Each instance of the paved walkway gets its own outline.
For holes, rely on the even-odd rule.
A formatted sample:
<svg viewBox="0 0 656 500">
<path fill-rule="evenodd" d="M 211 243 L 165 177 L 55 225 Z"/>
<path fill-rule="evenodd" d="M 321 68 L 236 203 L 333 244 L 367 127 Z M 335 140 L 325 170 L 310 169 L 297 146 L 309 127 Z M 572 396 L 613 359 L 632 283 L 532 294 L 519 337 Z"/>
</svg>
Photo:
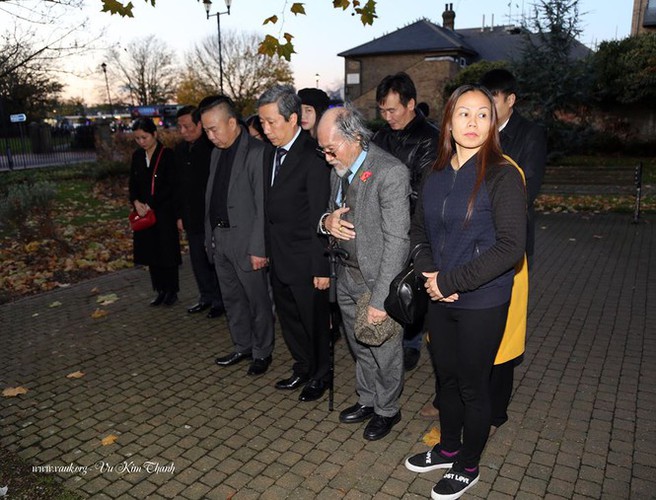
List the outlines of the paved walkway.
<svg viewBox="0 0 656 500">
<path fill-rule="evenodd" d="M 407 455 L 428 449 L 420 439 L 436 423 L 416 418 L 420 408 L 431 399 L 432 373 L 425 352 L 418 368 L 408 375 L 402 399 L 403 420 L 386 439 L 369 443 L 362 438 L 363 425 L 338 424 L 338 410 L 354 402 L 353 364 L 343 338 L 337 345 L 336 411 L 327 412 L 327 401 L 300 404 L 295 393 L 275 391 L 273 382 L 289 373 L 290 358 L 279 334 L 272 367 L 262 378 L 247 377 L 245 364 L 220 369 L 213 364 L 214 356 L 229 352 L 231 344 L 224 319 L 211 320 L 186 314 L 184 307 L 194 301 L 194 288 L 188 264 L 183 267 L 181 303 L 169 309 L 147 307 L 151 295 L 147 273 L 135 268 L 0 307 L 0 387 L 25 386 L 30 392 L 15 398 L 0 398 L 0 442 L 37 466 L 69 466 L 70 470 L 53 473 L 79 494 L 94 499 L 120 498 L 239 499 L 427 498 L 441 471 L 420 475 L 407 471 L 402 464 Z M 656 217 L 650 215 L 640 226 L 629 225 L 630 215 L 542 215 L 538 221 L 539 260 L 533 270 L 526 360 L 518 370 L 510 420 L 491 437 L 483 457 L 481 480 L 468 498 L 512 499 L 573 498 L 656 499 Z M 98 294 L 116 294 L 119 300 L 103 307 L 97 303 Z M 113 445 L 101 446 L 101 439 L 112 434 L 119 437 Z M 91 318 L 97 307 L 108 313 L 103 318 Z M 65 377 L 75 371 L 85 372 L 79 380 Z"/>
</svg>

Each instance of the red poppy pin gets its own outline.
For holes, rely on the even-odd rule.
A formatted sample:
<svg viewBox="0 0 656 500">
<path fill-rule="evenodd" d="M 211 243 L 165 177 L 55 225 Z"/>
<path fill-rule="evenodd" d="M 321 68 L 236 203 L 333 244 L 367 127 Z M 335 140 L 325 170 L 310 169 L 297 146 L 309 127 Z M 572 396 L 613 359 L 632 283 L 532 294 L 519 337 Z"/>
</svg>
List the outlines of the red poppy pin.
<svg viewBox="0 0 656 500">
<path fill-rule="evenodd" d="M 372 172 L 370 171 L 366 171 L 361 174 L 360 179 L 362 182 L 366 182 L 372 175 Z"/>
</svg>

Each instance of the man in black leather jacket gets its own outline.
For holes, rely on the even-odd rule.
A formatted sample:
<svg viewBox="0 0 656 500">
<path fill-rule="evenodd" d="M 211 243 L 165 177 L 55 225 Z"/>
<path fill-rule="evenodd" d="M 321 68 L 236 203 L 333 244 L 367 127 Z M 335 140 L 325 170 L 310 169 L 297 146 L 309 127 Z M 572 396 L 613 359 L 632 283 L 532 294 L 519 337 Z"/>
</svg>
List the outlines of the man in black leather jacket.
<svg viewBox="0 0 656 500">
<path fill-rule="evenodd" d="M 372 142 L 403 162 L 410 169 L 411 191 L 411 213 L 414 213 L 418 190 L 424 173 L 431 168 L 437 157 L 439 131 L 416 107 L 416 89 L 413 81 L 404 71 L 385 77 L 378 86 L 376 92 L 376 99 L 381 117 L 387 122 L 372 138 Z M 422 341 L 423 324 L 407 327 L 404 333 L 404 366 L 407 371 L 414 369 L 418 363 Z"/>
</svg>

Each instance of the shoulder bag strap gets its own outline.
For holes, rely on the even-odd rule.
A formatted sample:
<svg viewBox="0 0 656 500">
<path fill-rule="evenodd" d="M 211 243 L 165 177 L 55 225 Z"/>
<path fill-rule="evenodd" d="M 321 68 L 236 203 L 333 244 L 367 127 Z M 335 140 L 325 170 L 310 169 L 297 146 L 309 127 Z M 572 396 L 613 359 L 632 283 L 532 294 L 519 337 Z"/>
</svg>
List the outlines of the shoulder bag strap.
<svg viewBox="0 0 656 500">
<path fill-rule="evenodd" d="M 162 145 L 155 164 L 151 182 L 151 196 L 154 196 L 155 184 L 155 180 L 159 164 L 164 148 Z"/>
</svg>

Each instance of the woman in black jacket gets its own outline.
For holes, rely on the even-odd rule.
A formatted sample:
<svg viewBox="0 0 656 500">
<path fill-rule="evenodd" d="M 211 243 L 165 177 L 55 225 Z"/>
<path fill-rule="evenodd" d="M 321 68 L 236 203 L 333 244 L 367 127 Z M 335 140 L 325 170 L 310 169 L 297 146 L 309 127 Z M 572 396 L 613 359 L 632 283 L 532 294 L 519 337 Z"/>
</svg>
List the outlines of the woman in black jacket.
<svg viewBox="0 0 656 500">
<path fill-rule="evenodd" d="M 504 333 L 513 283 L 515 265 L 523 258 L 526 234 L 526 193 L 521 172 L 503 157 L 500 149 L 493 96 L 485 88 L 467 85 L 458 88 L 447 102 L 440 137 L 439 156 L 432 170 L 425 178 L 412 224 L 411 237 L 412 245 L 428 242 L 431 251 L 415 264 L 426 278 L 426 289 L 431 299 L 428 312 L 428 328 L 440 389 L 438 398 L 442 440 L 431 451 L 407 458 L 405 467 L 417 473 L 441 468 L 450 469 L 432 490 L 431 497 L 436 500 L 450 500 L 458 498 L 478 481 L 480 457 L 488 438 L 491 416 L 489 386 L 490 373 Z"/>
<path fill-rule="evenodd" d="M 158 141 L 156 126 L 150 118 L 140 118 L 135 121 L 132 127 L 134 138 L 139 147 L 133 154 L 132 158 L 129 183 L 129 191 L 130 201 L 139 216 L 144 216 L 149 209 L 155 210 L 156 222 L 153 226 L 133 233 L 134 264 L 139 265 L 148 265 L 152 284 L 158 295 L 150 302 L 153 306 L 174 304 L 177 300 L 177 293 L 179 289 L 178 267 L 181 263 L 179 235 L 176 223 L 178 218 L 174 151 L 165 147 Z"/>
</svg>

